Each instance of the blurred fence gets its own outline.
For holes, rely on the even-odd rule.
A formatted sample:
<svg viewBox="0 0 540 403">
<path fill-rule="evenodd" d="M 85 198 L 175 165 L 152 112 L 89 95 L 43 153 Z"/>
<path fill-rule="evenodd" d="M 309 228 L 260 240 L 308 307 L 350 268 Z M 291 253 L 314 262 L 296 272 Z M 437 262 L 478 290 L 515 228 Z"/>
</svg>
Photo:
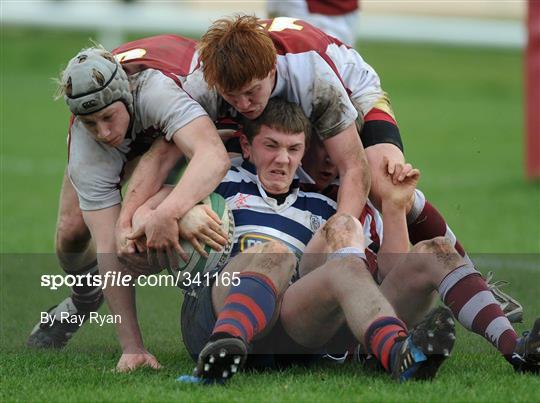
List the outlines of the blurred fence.
<svg viewBox="0 0 540 403">
<path fill-rule="evenodd" d="M 237 12 L 255 13 L 261 17 L 265 16 L 265 1 L 244 2 L 238 1 L 179 1 L 175 2 L 153 1 L 136 2 L 102 1 L 47 1 L 43 0 L 25 1 L 1 0 L 1 15 L 2 25 L 33 26 L 72 29 L 84 29 L 97 30 L 99 34 L 98 40 L 109 48 L 121 44 L 124 32 L 129 31 L 156 33 L 165 32 L 175 32 L 196 37 L 201 35 L 214 19 Z M 497 1 L 491 2 L 377 2 L 361 1 L 362 11 L 359 18 L 358 39 L 425 42 L 498 47 L 524 47 L 526 42 L 526 28 L 521 10 L 524 2 Z"/>
</svg>

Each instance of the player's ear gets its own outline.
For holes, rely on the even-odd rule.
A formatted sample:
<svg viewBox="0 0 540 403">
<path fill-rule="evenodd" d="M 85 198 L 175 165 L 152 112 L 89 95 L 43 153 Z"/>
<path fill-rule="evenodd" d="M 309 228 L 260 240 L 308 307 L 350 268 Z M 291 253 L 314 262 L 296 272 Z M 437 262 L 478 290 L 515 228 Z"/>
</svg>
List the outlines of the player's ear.
<svg viewBox="0 0 540 403">
<path fill-rule="evenodd" d="M 241 134 L 240 137 L 240 144 L 242 151 L 242 155 L 244 159 L 249 160 L 250 156 L 251 146 L 247 137 L 245 134 Z"/>
</svg>

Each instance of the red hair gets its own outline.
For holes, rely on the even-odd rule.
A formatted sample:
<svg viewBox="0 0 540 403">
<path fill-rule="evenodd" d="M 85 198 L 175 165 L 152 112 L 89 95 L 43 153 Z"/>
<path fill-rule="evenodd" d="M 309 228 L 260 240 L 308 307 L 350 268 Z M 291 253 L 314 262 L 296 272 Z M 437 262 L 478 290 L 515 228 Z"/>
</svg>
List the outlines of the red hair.
<svg viewBox="0 0 540 403">
<path fill-rule="evenodd" d="M 277 55 L 274 44 L 257 17 L 250 15 L 238 15 L 238 16 L 220 19 L 214 22 L 203 36 L 198 46 L 204 77 L 210 88 L 217 88 L 222 91 L 227 92 L 238 90 L 255 79 L 264 79 L 275 66 Z"/>
</svg>

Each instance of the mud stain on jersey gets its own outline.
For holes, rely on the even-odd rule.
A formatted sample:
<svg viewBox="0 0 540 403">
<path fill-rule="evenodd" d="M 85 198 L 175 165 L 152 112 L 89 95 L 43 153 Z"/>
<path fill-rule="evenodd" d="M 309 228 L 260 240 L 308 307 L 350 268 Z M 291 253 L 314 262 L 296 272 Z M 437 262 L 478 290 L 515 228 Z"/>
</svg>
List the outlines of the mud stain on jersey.
<svg viewBox="0 0 540 403">
<path fill-rule="evenodd" d="M 311 114 L 309 118 L 317 135 L 323 140 L 332 137 L 340 132 L 350 125 L 353 119 L 354 109 L 349 98 L 345 98 L 342 91 L 321 78 L 316 78 L 311 88 L 313 103 Z"/>
</svg>

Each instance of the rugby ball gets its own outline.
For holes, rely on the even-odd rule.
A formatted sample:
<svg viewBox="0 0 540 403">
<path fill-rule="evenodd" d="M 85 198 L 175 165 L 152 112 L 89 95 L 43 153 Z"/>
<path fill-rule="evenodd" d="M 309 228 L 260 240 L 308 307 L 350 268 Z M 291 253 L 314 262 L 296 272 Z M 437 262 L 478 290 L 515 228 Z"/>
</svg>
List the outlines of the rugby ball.
<svg viewBox="0 0 540 403">
<path fill-rule="evenodd" d="M 222 225 L 228 235 L 227 242 L 222 251 L 216 251 L 206 245 L 204 249 L 209 254 L 208 258 L 202 257 L 193 247 L 188 241 L 181 239 L 180 242 L 182 247 L 188 256 L 187 262 L 182 261 L 178 267 L 174 267 L 168 268 L 170 274 L 177 278 L 176 285 L 183 289 L 188 288 L 192 285 L 202 284 L 203 280 L 203 275 L 211 271 L 217 267 L 223 266 L 229 257 L 231 253 L 234 240 L 234 219 L 231 211 L 228 207 L 224 198 L 220 195 L 213 192 L 210 196 L 204 199 L 202 203 L 210 206 L 222 221 Z"/>
</svg>

